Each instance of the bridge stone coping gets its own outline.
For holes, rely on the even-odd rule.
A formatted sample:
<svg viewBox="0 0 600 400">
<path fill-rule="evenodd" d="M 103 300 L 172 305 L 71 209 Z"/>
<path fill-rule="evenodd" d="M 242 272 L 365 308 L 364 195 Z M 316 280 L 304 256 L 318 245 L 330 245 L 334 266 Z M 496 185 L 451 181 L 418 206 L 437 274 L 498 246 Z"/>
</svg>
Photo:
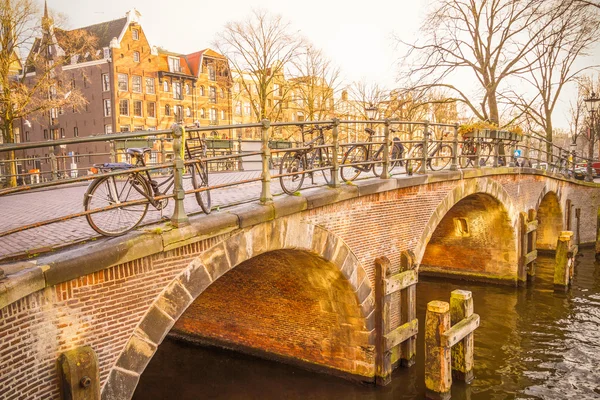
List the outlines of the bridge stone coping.
<svg viewBox="0 0 600 400">
<path fill-rule="evenodd" d="M 36 291 L 132 260 L 177 248 L 212 237 L 248 227 L 281 217 L 362 196 L 413 186 L 439 182 L 506 174 L 510 175 L 525 174 L 546 176 L 588 187 L 598 187 L 597 183 L 572 180 L 546 171 L 529 168 L 513 168 L 509 167 L 485 168 L 435 172 L 424 175 L 402 176 L 384 180 L 375 178 L 342 185 L 338 188 L 321 187 L 302 191 L 300 196 L 283 196 L 275 199 L 273 203 L 265 205 L 253 204 L 233 207 L 225 211 L 190 218 L 190 225 L 179 228 L 174 228 L 168 224 L 157 224 L 147 231 L 141 229 L 118 238 L 104 238 L 66 249 L 51 255 L 40 257 L 31 261 L 0 265 L 6 274 L 6 278 L 0 281 L 0 309 Z M 429 236 L 434 232 L 430 230 L 425 232 Z M 438 218 L 442 214 L 435 212 Z M 444 200 L 451 203 L 451 199 Z"/>
</svg>

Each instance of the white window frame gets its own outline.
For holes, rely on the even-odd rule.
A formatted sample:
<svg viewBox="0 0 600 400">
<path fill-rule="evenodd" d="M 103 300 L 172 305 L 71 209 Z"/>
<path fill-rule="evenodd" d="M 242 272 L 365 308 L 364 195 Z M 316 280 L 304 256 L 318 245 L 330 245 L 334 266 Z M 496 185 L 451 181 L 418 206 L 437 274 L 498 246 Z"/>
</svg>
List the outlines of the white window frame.
<svg viewBox="0 0 600 400">
<path fill-rule="evenodd" d="M 136 117 L 143 117 L 143 102 L 140 100 L 133 100 L 133 116 Z M 136 105 L 139 105 L 139 115 L 136 115 Z"/>
<path fill-rule="evenodd" d="M 102 87 L 104 92 L 109 91 L 110 91 L 110 78 L 109 74 L 102 74 Z"/>
<path fill-rule="evenodd" d="M 118 75 L 118 90 L 121 91 L 128 91 L 128 78 L 129 80 L 128 74 L 120 73 Z M 124 77 L 124 81 L 123 79 Z"/>
<path fill-rule="evenodd" d="M 145 77 L 146 89 L 146 93 L 149 94 L 155 94 L 155 83 L 154 78 Z M 149 84 L 150 82 L 150 86 Z"/>
<path fill-rule="evenodd" d="M 137 93 L 142 93 L 142 77 L 137 75 L 132 75 L 132 92 Z M 137 84 L 136 83 L 137 80 Z"/>
<path fill-rule="evenodd" d="M 133 54 L 133 61 L 139 63 L 140 61 L 140 52 L 136 51 L 134 51 Z"/>
<path fill-rule="evenodd" d="M 112 114 L 112 107 L 111 100 L 109 99 L 104 99 L 103 109 L 104 111 L 104 116 L 106 117 L 110 117 Z"/>
<path fill-rule="evenodd" d="M 139 30 L 135 29 L 132 29 L 132 39 L 135 40 L 139 40 Z"/>
</svg>

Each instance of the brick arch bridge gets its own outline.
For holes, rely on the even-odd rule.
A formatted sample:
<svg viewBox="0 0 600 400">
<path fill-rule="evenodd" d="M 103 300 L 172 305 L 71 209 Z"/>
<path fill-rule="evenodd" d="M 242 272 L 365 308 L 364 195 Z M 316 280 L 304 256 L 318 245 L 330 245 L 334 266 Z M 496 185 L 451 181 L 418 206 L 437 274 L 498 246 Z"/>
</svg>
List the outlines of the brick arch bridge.
<svg viewBox="0 0 600 400">
<path fill-rule="evenodd" d="M 598 185 L 568 180 L 539 171 L 503 168 L 441 173 L 384 180 L 372 179 L 341 187 L 311 189 L 298 196 L 282 197 L 267 205 L 251 204 L 197 218 L 188 227 L 132 233 L 125 237 L 102 240 L 32 261 L 3 266 L 9 277 L 0 283 L 0 398 L 59 398 L 56 359 L 60 353 L 86 344 L 92 347 L 98 356 L 103 399 L 130 398 L 143 370 L 166 334 L 173 329 L 197 333 L 203 337 L 318 368 L 326 368 L 367 381 L 375 380 L 374 341 L 376 324 L 373 299 L 374 259 L 383 255 L 390 259 L 393 273 L 399 270 L 401 251 L 413 250 L 421 272 L 464 277 L 517 285 L 526 281 L 519 271 L 519 212 L 542 208 L 552 226 L 574 226 L 566 206 L 581 210 L 579 229 L 581 242 L 595 242 L 597 209 L 600 204 Z M 278 335 L 267 330 L 273 319 L 284 315 L 263 311 L 281 303 L 289 304 L 293 324 L 284 327 L 290 345 L 277 347 L 273 342 L 248 343 L 243 332 L 259 332 L 263 338 Z M 492 254 L 473 264 L 445 265 L 439 260 L 462 244 L 473 254 Z M 311 324 L 320 324 L 320 334 L 309 337 L 305 328 Z M 218 309 L 220 324 L 203 317 Z M 226 325 L 231 336 L 219 334 Z M 392 324 L 400 321 L 397 314 L 392 313 Z M 257 310 L 251 319 L 246 311 Z"/>
</svg>

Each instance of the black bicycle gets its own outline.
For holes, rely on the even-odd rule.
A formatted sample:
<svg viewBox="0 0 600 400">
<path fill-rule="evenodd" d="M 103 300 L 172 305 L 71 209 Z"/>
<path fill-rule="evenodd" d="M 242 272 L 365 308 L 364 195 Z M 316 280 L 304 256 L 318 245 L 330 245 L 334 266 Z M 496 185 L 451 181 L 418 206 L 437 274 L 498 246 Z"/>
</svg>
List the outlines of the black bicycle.
<svg viewBox="0 0 600 400">
<path fill-rule="evenodd" d="M 427 150 L 428 157 L 426 166 L 433 171 L 441 170 L 447 167 L 451 161 L 453 156 L 453 152 L 452 147 L 448 144 L 444 143 L 443 140 L 429 142 Z M 422 164 L 423 154 L 424 153 L 423 144 L 420 143 L 411 148 L 410 155 L 410 161 L 406 163 L 407 173 L 411 174 L 413 170 L 419 172 Z M 445 132 L 442 137 L 444 138 L 448 136 L 449 132 Z M 432 136 L 431 132 L 424 133 L 430 137 Z"/>
<path fill-rule="evenodd" d="M 368 144 L 359 144 L 351 146 L 349 150 L 344 155 L 340 168 L 341 176 L 344 181 L 352 181 L 358 177 L 362 172 L 368 172 L 372 170 L 375 176 L 381 176 L 383 169 L 383 159 L 385 143 L 382 143 L 377 150 L 373 153 L 373 139 L 375 132 L 373 129 L 367 128 L 364 130 L 369 134 Z M 392 142 L 388 171 L 390 174 L 395 167 L 399 165 L 403 165 L 402 157 L 404 152 L 404 147 L 397 137 Z M 394 128 L 389 128 L 392 133 L 396 132 Z"/>
<path fill-rule="evenodd" d="M 85 194 L 83 203 L 85 211 L 97 210 L 99 211 L 85 215 L 89 224 L 96 232 L 106 236 L 119 236 L 125 234 L 139 225 L 145 216 L 150 205 L 159 210 L 163 210 L 167 206 L 169 198 L 162 197 L 171 192 L 174 185 L 174 173 L 160 182 L 152 178 L 148 171 L 127 171 L 131 169 L 145 167 L 144 157 L 151 152 L 151 148 L 128 148 L 127 153 L 136 162 L 132 164 L 126 163 L 107 163 L 94 165 L 100 172 L 123 172 L 117 174 L 96 178 L 90 184 Z M 199 160 L 189 166 L 194 189 L 207 188 L 195 193 L 197 202 L 205 213 L 210 213 L 210 194 L 208 189 L 208 175 L 205 161 Z"/>
<path fill-rule="evenodd" d="M 480 139 L 470 137 L 465 139 L 461 147 L 461 153 L 459 157 L 459 164 L 462 168 L 475 167 L 477 156 L 477 148 L 480 147 L 479 156 L 479 160 L 478 162 L 479 166 L 485 166 L 493 152 L 491 144 Z"/>
<path fill-rule="evenodd" d="M 325 142 L 324 131 L 331 130 L 334 125 L 320 126 L 316 125 L 311 129 L 306 131 L 302 130 L 303 149 L 288 151 L 282 157 L 279 170 L 279 177 L 281 186 L 284 192 L 291 195 L 295 194 L 301 187 L 307 174 L 314 180 L 314 173 L 320 169 L 328 185 L 332 180 L 332 161 L 333 157 L 329 148 L 325 147 Z M 318 135 L 308 142 L 305 141 L 305 135 L 318 133 Z"/>
</svg>

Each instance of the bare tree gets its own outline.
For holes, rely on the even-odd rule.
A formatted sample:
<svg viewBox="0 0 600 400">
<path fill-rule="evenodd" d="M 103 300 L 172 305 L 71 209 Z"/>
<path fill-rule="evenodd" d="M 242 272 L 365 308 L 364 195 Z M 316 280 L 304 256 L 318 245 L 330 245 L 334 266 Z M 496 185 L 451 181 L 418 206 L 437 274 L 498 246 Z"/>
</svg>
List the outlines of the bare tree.
<svg viewBox="0 0 600 400">
<path fill-rule="evenodd" d="M 33 0 L 2 0 L 0 7 L 0 115 L 2 126 L 3 143 L 14 143 L 19 140 L 20 131 L 14 122 L 69 106 L 77 107 L 87 103 L 80 91 L 69 86 L 70 79 L 63 78 L 62 66 L 70 63 L 76 58 L 88 60 L 97 56 L 93 50 L 95 39 L 82 31 L 65 31 L 55 27 L 45 8 L 41 26 L 37 23 L 40 17 L 39 11 Z M 16 165 L 11 161 L 9 169 L 11 177 L 8 184 L 16 186 Z M 29 56 L 22 62 L 18 53 L 23 49 L 31 49 Z M 9 160 L 15 160 L 15 152 L 9 152 Z"/>
<path fill-rule="evenodd" d="M 429 14 L 421 29 L 425 41 L 408 44 L 409 48 L 406 60 L 411 61 L 415 57 L 414 64 L 403 76 L 413 91 L 426 91 L 436 87 L 447 90 L 451 99 L 464 104 L 478 119 L 500 124 L 501 113 L 500 104 L 508 94 L 505 82 L 510 78 L 528 70 L 535 59 L 527 59 L 526 55 L 544 39 L 543 34 L 530 35 L 530 26 L 538 25 L 542 34 L 545 27 L 539 22 L 549 14 L 558 15 L 561 10 L 554 10 L 543 0 L 439 0 L 434 11 Z M 477 86 L 475 93 L 469 93 L 474 81 Z"/>
<path fill-rule="evenodd" d="M 334 110 L 334 94 L 340 86 L 340 69 L 336 66 L 323 54 L 321 50 L 316 50 L 312 46 L 308 46 L 300 57 L 293 62 L 296 78 L 289 79 L 288 82 L 293 93 L 297 108 L 303 112 L 306 119 L 311 121 L 328 119 L 332 117 Z"/>
<path fill-rule="evenodd" d="M 538 126 L 543 131 L 548 142 L 552 142 L 554 129 L 552 119 L 552 115 L 565 86 L 575 80 L 581 72 L 594 66 L 586 66 L 582 68 L 576 68 L 575 63 L 578 58 L 585 55 L 590 46 L 598 40 L 599 26 L 598 12 L 591 12 L 575 2 L 554 1 L 554 7 L 565 9 L 550 21 L 541 20 L 540 23 L 546 27 L 546 31 L 538 43 L 526 57 L 531 60 L 528 71 L 521 77 L 533 87 L 536 95 L 533 101 L 524 100 L 522 96 L 518 96 L 520 101 L 516 104 L 534 124 Z M 532 35 L 539 33 L 538 27 L 533 26 L 529 29 Z"/>
<path fill-rule="evenodd" d="M 243 96 L 249 99 L 253 113 L 257 121 L 267 118 L 275 120 L 281 115 L 281 100 L 273 102 L 274 94 L 285 96 L 284 90 L 285 69 L 290 62 L 297 58 L 303 41 L 298 33 L 291 30 L 290 23 L 286 21 L 279 15 L 273 15 L 263 10 L 253 10 L 250 16 L 245 21 L 228 22 L 222 32 L 218 33 L 214 44 L 219 51 L 229 59 L 230 65 Z"/>
<path fill-rule="evenodd" d="M 600 1 L 596 0 L 573 0 L 576 2 L 581 4 L 585 6 L 589 6 L 593 7 L 600 8 Z"/>
</svg>

